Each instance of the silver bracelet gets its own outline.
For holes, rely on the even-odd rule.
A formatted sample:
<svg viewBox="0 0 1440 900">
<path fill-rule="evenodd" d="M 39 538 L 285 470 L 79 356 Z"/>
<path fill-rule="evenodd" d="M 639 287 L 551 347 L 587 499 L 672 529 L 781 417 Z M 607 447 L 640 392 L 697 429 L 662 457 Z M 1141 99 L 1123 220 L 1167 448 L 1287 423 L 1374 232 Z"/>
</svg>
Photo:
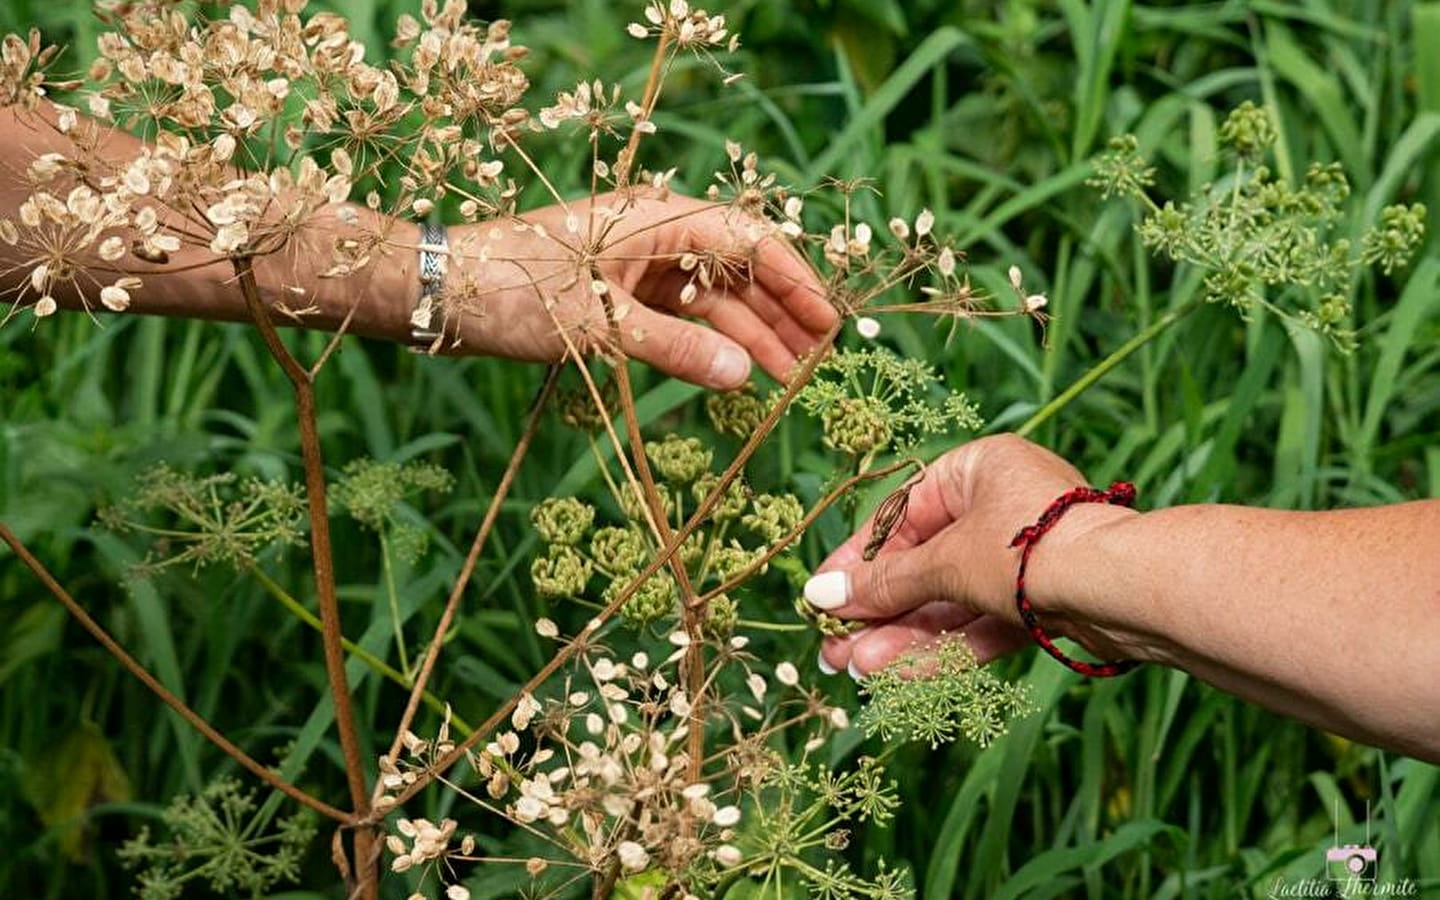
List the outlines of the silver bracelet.
<svg viewBox="0 0 1440 900">
<path fill-rule="evenodd" d="M 439 302 L 448 264 L 449 250 L 447 231 L 445 225 L 420 222 L 419 271 L 420 293 L 410 318 L 411 325 L 410 338 L 412 350 L 430 351 L 444 334 L 444 318 Z"/>
</svg>

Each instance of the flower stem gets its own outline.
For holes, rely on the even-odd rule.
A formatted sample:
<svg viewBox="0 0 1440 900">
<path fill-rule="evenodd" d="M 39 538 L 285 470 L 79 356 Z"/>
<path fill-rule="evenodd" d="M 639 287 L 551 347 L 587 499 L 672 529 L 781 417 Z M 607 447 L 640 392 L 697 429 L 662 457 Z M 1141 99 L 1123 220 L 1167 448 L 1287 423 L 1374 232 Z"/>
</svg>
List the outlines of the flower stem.
<svg viewBox="0 0 1440 900">
<path fill-rule="evenodd" d="M 533 401 L 522 433 L 502 475 L 474 537 L 460 572 L 452 587 L 411 689 L 411 693 L 396 729 L 396 733 L 386 758 L 393 764 L 399 757 L 405 734 L 410 728 L 437 660 L 441 646 L 458 610 L 460 602 L 476 568 L 479 558 L 522 464 L 528 453 L 531 442 L 538 431 L 541 417 L 555 388 L 560 371 L 559 364 L 549 366 L 544 380 Z"/>
<path fill-rule="evenodd" d="M 267 592 L 298 619 L 318 632 L 322 630 L 322 622 L 259 567 L 252 564 L 248 569 Z M 412 688 L 411 679 L 403 673 L 349 639 L 342 639 L 342 646 L 353 657 L 359 660 L 377 674 L 406 689 Z M 423 694 L 424 703 L 433 710 L 443 715 L 446 708 L 443 701 L 427 691 Z M 467 737 L 472 730 L 467 723 L 452 713 L 450 719 L 453 726 Z"/>
<path fill-rule="evenodd" d="M 1030 435 L 1086 390 L 1123 362 L 1131 355 L 1167 330 L 1201 305 L 1202 301 L 1197 298 L 1171 310 L 1134 336 L 1089 370 L 1060 394 L 1038 410 L 1015 431 L 1022 437 Z"/>
<path fill-rule="evenodd" d="M 401 672 L 408 678 L 411 673 L 411 667 L 406 650 L 395 580 L 391 551 L 384 525 L 378 532 L 381 548 L 382 566 L 385 588 Z M 404 686 L 409 687 L 408 683 Z"/>
<path fill-rule="evenodd" d="M 342 631 L 333 564 L 324 464 L 319 435 L 313 373 L 302 366 L 282 341 L 262 297 L 250 257 L 240 257 L 233 261 L 238 283 L 246 307 L 269 352 L 286 375 L 293 388 L 302 455 L 311 535 L 311 553 L 321 625 L 324 662 L 349 792 L 357 819 L 369 816 L 370 801 L 354 710 L 346 674 Z M 347 885 L 365 900 L 379 900 L 378 845 L 374 843 L 373 827 L 357 826 L 354 835 L 354 869 L 345 872 Z"/>
</svg>

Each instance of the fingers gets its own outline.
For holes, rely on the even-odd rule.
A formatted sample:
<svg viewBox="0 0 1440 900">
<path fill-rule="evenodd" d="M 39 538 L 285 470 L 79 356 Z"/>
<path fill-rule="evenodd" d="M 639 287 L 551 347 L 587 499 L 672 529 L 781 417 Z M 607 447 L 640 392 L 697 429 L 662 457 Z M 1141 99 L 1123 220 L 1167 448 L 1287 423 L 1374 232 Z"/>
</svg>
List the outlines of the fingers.
<svg viewBox="0 0 1440 900">
<path fill-rule="evenodd" d="M 713 389 L 728 390 L 742 386 L 750 376 L 751 358 L 745 348 L 730 338 L 710 328 L 651 309 L 639 303 L 631 303 L 621 330 L 624 351 L 630 356 L 682 380 Z"/>
<path fill-rule="evenodd" d="M 888 667 L 903 658 L 915 661 L 909 668 L 919 675 L 925 671 L 924 661 L 939 641 L 964 639 L 978 662 L 983 664 L 1026 646 L 1029 638 L 1021 628 L 994 617 L 975 614 L 959 606 L 935 602 L 892 620 L 874 625 L 848 636 L 826 638 L 817 662 L 825 673 L 846 672 L 859 679 Z"/>
<path fill-rule="evenodd" d="M 931 538 L 960 518 L 963 504 L 962 475 L 971 443 L 952 451 L 927 467 L 923 477 L 912 487 L 903 523 L 893 530 L 877 557 L 918 546 Z M 863 563 L 863 549 L 869 543 L 874 520 L 872 515 L 817 568 L 817 572 L 849 568 Z"/>
<path fill-rule="evenodd" d="M 825 336 L 824 332 L 815 332 L 803 325 L 772 295 L 756 285 L 747 285 L 738 292 L 741 300 L 757 314 L 775 333 L 791 352 L 797 357 L 812 351 Z"/>
<path fill-rule="evenodd" d="M 764 320 L 760 312 L 735 295 L 728 292 L 716 290 L 700 295 L 684 310 L 709 322 L 722 333 L 741 345 L 765 371 L 778 380 L 783 380 L 796 363 L 798 352 L 804 352 L 805 340 L 799 326 L 787 317 L 779 327 Z"/>
<path fill-rule="evenodd" d="M 959 575 L 953 563 L 943 552 L 936 552 L 938 545 L 927 545 L 880 554 L 873 561 L 842 569 L 835 569 L 813 576 L 804 587 L 804 597 L 812 606 L 836 616 L 855 619 L 889 619 L 931 602 L 956 600 L 963 596 Z"/>
<path fill-rule="evenodd" d="M 765 237 L 756 245 L 752 270 L 757 284 L 773 298 L 811 333 L 818 335 L 828 332 L 838 320 L 838 313 L 827 298 L 825 291 L 814 271 L 794 247 L 776 237 Z"/>
</svg>

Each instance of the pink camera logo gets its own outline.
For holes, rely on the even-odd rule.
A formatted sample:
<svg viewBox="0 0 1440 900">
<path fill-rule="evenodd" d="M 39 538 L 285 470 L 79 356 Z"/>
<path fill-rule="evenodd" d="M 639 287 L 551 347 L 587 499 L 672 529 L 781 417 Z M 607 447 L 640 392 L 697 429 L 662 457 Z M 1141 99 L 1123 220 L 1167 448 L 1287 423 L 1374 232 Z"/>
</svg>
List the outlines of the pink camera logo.
<svg viewBox="0 0 1440 900">
<path fill-rule="evenodd" d="M 1335 844 L 1325 851 L 1326 870 L 1330 880 L 1343 882 L 1360 881 L 1374 881 L 1377 867 L 1377 851 L 1369 845 L 1370 834 L 1369 805 L 1367 801 L 1366 808 L 1366 840 L 1364 844 L 1340 844 L 1338 833 L 1338 808 L 1332 819 L 1335 829 Z"/>
<path fill-rule="evenodd" d="M 1341 881 L 1358 880 L 1373 881 L 1375 876 L 1377 853 L 1375 849 L 1367 845 L 1348 844 L 1329 848 L 1325 853 L 1327 872 L 1332 880 Z"/>
</svg>

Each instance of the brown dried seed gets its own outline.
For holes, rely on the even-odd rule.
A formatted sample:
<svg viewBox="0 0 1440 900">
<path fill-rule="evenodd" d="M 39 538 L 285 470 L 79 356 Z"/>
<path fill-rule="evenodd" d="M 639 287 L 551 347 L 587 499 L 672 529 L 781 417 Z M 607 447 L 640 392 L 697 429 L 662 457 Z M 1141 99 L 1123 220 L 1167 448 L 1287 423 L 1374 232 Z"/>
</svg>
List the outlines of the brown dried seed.
<svg viewBox="0 0 1440 900">
<path fill-rule="evenodd" d="M 863 550 L 862 557 L 867 562 L 873 560 L 896 529 L 903 525 L 908 507 L 910 493 L 918 480 L 901 487 L 891 494 L 880 504 L 873 521 L 870 538 Z"/>
</svg>

